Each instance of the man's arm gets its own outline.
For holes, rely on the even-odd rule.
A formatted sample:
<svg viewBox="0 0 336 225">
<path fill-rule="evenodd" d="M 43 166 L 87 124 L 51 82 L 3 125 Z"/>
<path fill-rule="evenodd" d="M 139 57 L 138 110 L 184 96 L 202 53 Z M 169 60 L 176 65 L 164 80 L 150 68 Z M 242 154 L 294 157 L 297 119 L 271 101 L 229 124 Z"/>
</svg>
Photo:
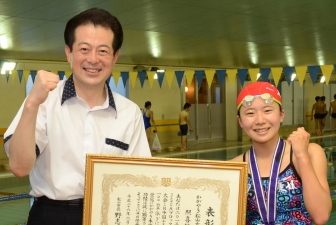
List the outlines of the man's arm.
<svg viewBox="0 0 336 225">
<path fill-rule="evenodd" d="M 36 122 L 37 115 L 39 107 L 47 98 L 50 91 L 56 88 L 57 84 L 59 81 L 59 76 L 55 74 L 45 71 L 38 71 L 33 87 L 23 106 L 21 117 L 15 130 L 10 140 L 9 147 L 9 162 L 10 168 L 13 174 L 19 177 L 27 176 L 33 167 L 36 160 L 35 134 Z"/>
<path fill-rule="evenodd" d="M 193 131 L 193 129 L 190 121 L 189 114 L 189 112 L 186 116 L 187 123 L 189 127 L 189 130 L 192 131 Z"/>
</svg>

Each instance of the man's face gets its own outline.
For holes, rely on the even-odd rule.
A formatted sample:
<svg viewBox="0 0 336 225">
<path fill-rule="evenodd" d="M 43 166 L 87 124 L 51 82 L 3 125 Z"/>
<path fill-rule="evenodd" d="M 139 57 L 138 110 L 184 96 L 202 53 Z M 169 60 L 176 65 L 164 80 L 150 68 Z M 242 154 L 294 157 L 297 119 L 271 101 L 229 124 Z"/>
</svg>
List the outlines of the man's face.
<svg viewBox="0 0 336 225">
<path fill-rule="evenodd" d="M 72 53 L 67 45 L 65 49 L 67 60 L 70 64 L 73 72 L 74 81 L 77 88 L 82 88 L 82 90 L 93 87 L 100 87 L 104 86 L 105 82 L 110 75 L 118 57 L 119 51 L 113 55 L 114 50 L 112 47 L 114 36 L 113 32 L 109 29 L 104 28 L 100 26 L 96 27 L 90 24 L 77 27 L 75 31 L 75 40 L 72 47 Z"/>
</svg>

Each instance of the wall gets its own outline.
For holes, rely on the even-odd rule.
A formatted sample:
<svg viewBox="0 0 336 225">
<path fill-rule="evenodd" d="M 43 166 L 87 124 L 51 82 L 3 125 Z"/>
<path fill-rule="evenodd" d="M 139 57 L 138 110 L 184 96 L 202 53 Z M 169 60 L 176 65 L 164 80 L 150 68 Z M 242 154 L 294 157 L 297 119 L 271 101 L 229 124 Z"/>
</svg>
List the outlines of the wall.
<svg viewBox="0 0 336 225">
<path fill-rule="evenodd" d="M 181 91 L 179 87 L 175 78 L 174 78 L 172 83 L 170 89 L 166 80 L 164 78 L 161 89 L 159 85 L 158 80 L 154 80 L 152 88 L 150 87 L 148 79 L 146 79 L 142 88 L 138 78 L 134 88 L 129 83 L 129 98 L 136 103 L 139 107 L 143 109 L 146 101 L 150 101 L 152 104 L 151 110 L 153 111 L 154 119 L 156 121 L 156 125 L 158 125 L 158 135 L 162 148 L 165 149 L 169 147 L 178 148 L 180 141 L 180 137 L 177 136 L 177 131 L 179 130 L 178 121 L 178 116 L 181 110 Z"/>
</svg>

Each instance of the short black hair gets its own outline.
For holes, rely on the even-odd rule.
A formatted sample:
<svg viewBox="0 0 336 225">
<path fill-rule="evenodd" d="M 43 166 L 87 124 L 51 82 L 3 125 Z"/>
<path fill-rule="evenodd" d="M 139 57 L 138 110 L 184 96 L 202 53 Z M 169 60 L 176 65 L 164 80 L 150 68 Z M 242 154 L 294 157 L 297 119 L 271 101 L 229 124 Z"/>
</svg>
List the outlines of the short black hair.
<svg viewBox="0 0 336 225">
<path fill-rule="evenodd" d="M 185 103 L 183 109 L 187 109 L 187 108 L 191 107 L 191 104 L 189 103 Z"/>
<path fill-rule="evenodd" d="M 145 108 L 148 108 L 146 107 L 151 106 L 151 102 L 150 101 L 146 101 L 145 104 Z"/>
<path fill-rule="evenodd" d="M 114 35 L 112 46 L 113 48 L 113 56 L 120 49 L 123 42 L 123 32 L 122 27 L 120 23 L 116 17 L 112 15 L 107 11 L 102 9 L 92 8 L 82 12 L 70 19 L 67 23 L 65 28 L 64 35 L 65 44 L 69 47 L 72 53 L 73 48 L 73 44 L 75 41 L 75 30 L 80 26 L 85 25 L 92 24 L 96 27 L 101 26 L 101 27 L 111 29 Z"/>
</svg>

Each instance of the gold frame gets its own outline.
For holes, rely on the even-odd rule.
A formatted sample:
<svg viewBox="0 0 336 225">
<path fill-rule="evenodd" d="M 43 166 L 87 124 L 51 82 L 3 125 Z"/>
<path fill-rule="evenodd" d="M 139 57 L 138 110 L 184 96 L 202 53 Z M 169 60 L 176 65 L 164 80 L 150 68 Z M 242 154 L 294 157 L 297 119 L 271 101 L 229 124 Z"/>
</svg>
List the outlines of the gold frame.
<svg viewBox="0 0 336 225">
<path fill-rule="evenodd" d="M 154 190 L 150 188 L 163 189 L 173 191 L 179 191 L 186 190 L 189 194 L 191 190 L 202 191 L 206 191 L 218 195 L 220 213 L 219 220 L 221 225 L 231 224 L 244 225 L 246 218 L 247 182 L 248 171 L 246 162 L 217 161 L 163 158 L 149 157 L 120 156 L 87 154 L 86 162 L 85 187 L 83 222 L 84 225 L 99 224 L 103 225 L 114 224 L 110 222 L 108 216 L 111 196 L 118 185 L 122 185 L 123 193 L 125 188 L 129 188 L 130 193 L 134 191 L 131 187 L 137 190 L 142 187 L 148 190 Z M 164 175 L 159 179 L 160 175 L 176 170 L 182 171 L 186 178 L 176 178 L 177 174 Z M 232 210 L 232 206 L 238 206 L 237 210 L 233 209 L 233 213 L 228 210 Z M 112 173 L 106 173 L 106 171 L 120 171 Z M 209 174 L 214 179 L 209 179 Z M 175 177 L 172 182 L 170 177 Z M 99 217 L 100 222 L 96 221 Z M 95 218 L 94 222 L 90 223 Z M 217 178 L 224 177 L 220 179 Z"/>
</svg>

